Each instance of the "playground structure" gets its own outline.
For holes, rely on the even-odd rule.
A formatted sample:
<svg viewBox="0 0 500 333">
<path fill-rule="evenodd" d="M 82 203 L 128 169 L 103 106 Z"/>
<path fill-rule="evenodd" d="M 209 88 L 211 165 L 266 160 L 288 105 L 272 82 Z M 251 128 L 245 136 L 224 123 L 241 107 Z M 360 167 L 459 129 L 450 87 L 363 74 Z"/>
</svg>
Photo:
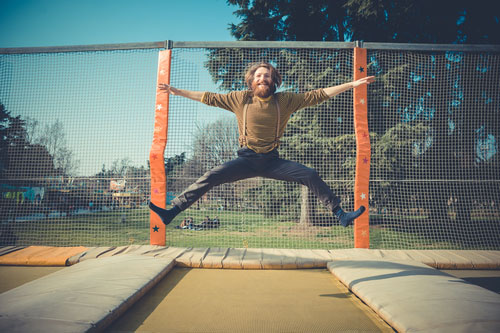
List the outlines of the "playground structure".
<svg viewBox="0 0 500 333">
<path fill-rule="evenodd" d="M 1 204 L 0 265 L 71 266 L 1 294 L 2 328 L 9 332 L 46 329 L 52 331 L 101 331 L 175 268 L 286 269 L 327 269 L 397 331 L 436 329 L 443 331 L 498 331 L 499 295 L 442 273 L 436 269 L 499 269 L 500 265 L 500 181 L 498 173 L 500 46 L 487 46 L 301 42 L 171 42 L 0 50 L 0 101 L 10 135 L 3 145 L 0 181 L 2 192 Z M 243 88 L 242 75 L 248 63 L 262 60 L 272 62 L 284 76 L 284 89 L 299 92 L 345 82 L 364 75 L 377 75 L 377 81 L 368 88 L 347 92 L 317 107 L 298 111 L 289 123 L 279 151 L 284 156 L 315 168 L 342 199 L 347 210 L 366 204 L 370 211 L 352 228 L 340 228 L 304 187 L 259 178 L 219 186 L 165 228 L 147 208 L 147 198 L 166 203 L 206 170 L 233 157 L 237 147 L 236 123 L 230 113 L 154 92 L 158 82 L 168 82 L 179 88 L 225 92 Z M 220 228 L 194 231 L 174 228 L 188 215 L 200 222 L 207 216 L 220 218 Z M 43 189 L 44 196 L 32 202 L 22 189 Z M 255 318 L 230 318 L 242 324 Z"/>
</svg>

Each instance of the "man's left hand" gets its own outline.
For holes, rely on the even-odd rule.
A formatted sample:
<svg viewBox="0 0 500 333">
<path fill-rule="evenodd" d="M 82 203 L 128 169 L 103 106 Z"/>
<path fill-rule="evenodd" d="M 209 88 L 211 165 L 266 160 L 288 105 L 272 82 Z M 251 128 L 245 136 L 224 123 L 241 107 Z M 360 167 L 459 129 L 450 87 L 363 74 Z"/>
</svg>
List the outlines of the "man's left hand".
<svg viewBox="0 0 500 333">
<path fill-rule="evenodd" d="M 353 88 L 355 88 L 361 85 L 365 84 L 369 84 L 375 81 L 375 76 L 367 76 L 369 77 L 362 78 L 358 80 L 354 81 L 353 82 Z"/>
</svg>

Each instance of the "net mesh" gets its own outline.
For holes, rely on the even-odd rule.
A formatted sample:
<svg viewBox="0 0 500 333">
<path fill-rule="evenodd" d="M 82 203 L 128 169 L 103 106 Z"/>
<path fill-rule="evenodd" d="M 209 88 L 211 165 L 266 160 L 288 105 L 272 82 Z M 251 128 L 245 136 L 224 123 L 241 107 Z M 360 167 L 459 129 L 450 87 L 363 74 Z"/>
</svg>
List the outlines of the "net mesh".
<svg viewBox="0 0 500 333">
<path fill-rule="evenodd" d="M 346 229 L 333 222 L 332 213 L 320 204 L 307 188 L 298 184 L 266 179 L 259 177 L 219 186 L 211 190 L 199 201 L 179 215 L 167 228 L 167 244 L 181 246 L 196 246 L 274 248 L 338 248 L 353 247 L 352 229 Z M 282 91 L 304 92 L 310 90 L 344 83 L 352 78 L 352 50 L 288 49 L 174 49 L 172 55 L 171 85 L 183 89 L 224 93 L 234 90 L 248 89 L 243 79 L 248 65 L 255 62 L 266 61 L 275 65 L 283 77 Z M 304 109 L 294 114 L 290 120 L 280 146 L 280 157 L 298 162 L 316 169 L 325 182 L 343 199 L 345 208 L 353 209 L 353 198 L 355 147 L 353 127 L 352 92 L 341 95 L 315 107 Z M 171 197 L 177 195 L 207 171 L 237 156 L 238 144 L 238 134 L 236 117 L 233 113 L 211 107 L 180 97 L 173 96 L 170 101 L 169 128 L 166 155 L 170 157 L 171 167 L 167 167 L 167 189 Z M 204 228 L 203 223 L 214 219 L 220 220 L 220 227 L 211 229 Z M 194 228 L 180 229 L 182 221 L 191 218 L 194 222 Z"/>
<path fill-rule="evenodd" d="M 500 58 L 498 54 L 454 52 L 403 52 L 370 50 L 368 54 L 369 74 L 376 75 L 381 79 L 369 87 L 369 124 L 375 147 L 372 156 L 372 170 L 370 188 L 372 213 L 370 219 L 372 247 L 389 248 L 459 248 L 498 249 L 500 245 L 500 217 L 499 213 L 500 193 L 498 146 L 500 93 Z"/>
<path fill-rule="evenodd" d="M 120 245 L 133 243 L 149 244 L 149 212 L 146 205 L 149 193 L 148 151 L 151 146 L 157 59 L 158 50 L 112 51 L 0 55 L 0 89 L 2 144 L 0 173 L 1 205 L 1 245 Z"/>
<path fill-rule="evenodd" d="M 150 192 L 148 155 L 153 132 L 158 49 L 40 54 L 0 55 L 1 151 L 0 171 L 1 201 L 1 245 L 70 245 L 105 246 L 149 243 L 149 211 L 146 206 Z M 368 89 L 368 115 L 372 150 L 370 184 L 370 247 L 402 249 L 448 248 L 500 249 L 500 190 L 498 149 L 500 101 L 500 60 L 498 54 L 454 52 L 419 52 L 368 50 L 368 74 L 379 77 Z M 330 213 L 303 185 L 260 178 L 254 178 L 215 187 L 166 227 L 167 245 L 191 247 L 350 248 L 354 245 L 352 228 L 341 228 Z M 267 60 L 277 67 L 283 77 L 282 91 L 302 92 L 352 81 L 353 50 L 321 49 L 173 48 L 170 84 L 182 89 L 223 93 L 246 88 L 243 79 L 248 63 Z M 348 91 L 320 105 L 298 111 L 291 118 L 281 142 L 280 156 L 314 168 L 342 200 L 342 208 L 353 210 L 356 149 L 353 122 L 352 91 Z M 165 154 L 167 181 L 167 203 L 208 170 L 236 157 L 238 135 L 236 118 L 233 113 L 173 95 L 170 99 L 168 138 Z M 216 228 L 206 228 L 208 219 L 221 221 Z M 183 221 L 193 219 L 193 227 L 183 228 Z"/>
</svg>

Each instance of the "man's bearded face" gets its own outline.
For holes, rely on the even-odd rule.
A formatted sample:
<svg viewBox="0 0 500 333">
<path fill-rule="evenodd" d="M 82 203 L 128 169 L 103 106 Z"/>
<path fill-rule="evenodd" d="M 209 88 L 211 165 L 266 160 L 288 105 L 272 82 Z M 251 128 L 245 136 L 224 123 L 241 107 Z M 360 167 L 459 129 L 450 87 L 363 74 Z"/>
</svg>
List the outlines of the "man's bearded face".
<svg viewBox="0 0 500 333">
<path fill-rule="evenodd" d="M 252 83 L 252 89 L 255 95 L 261 98 L 266 98 L 272 95 L 275 91 L 274 83 L 271 78 L 271 74 L 269 70 L 265 67 L 261 67 L 256 70 L 254 75 L 254 79 Z"/>
</svg>

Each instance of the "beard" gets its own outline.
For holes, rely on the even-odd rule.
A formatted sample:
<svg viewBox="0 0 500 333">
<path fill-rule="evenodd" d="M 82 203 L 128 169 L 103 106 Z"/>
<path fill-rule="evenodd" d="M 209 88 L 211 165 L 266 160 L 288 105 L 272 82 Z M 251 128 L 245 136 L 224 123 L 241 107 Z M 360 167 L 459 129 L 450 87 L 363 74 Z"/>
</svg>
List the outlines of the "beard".
<svg viewBox="0 0 500 333">
<path fill-rule="evenodd" d="M 262 85 L 258 85 L 256 82 L 252 83 L 252 90 L 255 96 L 262 98 L 266 98 L 272 95 L 275 91 L 274 86 L 268 83 Z"/>
</svg>

